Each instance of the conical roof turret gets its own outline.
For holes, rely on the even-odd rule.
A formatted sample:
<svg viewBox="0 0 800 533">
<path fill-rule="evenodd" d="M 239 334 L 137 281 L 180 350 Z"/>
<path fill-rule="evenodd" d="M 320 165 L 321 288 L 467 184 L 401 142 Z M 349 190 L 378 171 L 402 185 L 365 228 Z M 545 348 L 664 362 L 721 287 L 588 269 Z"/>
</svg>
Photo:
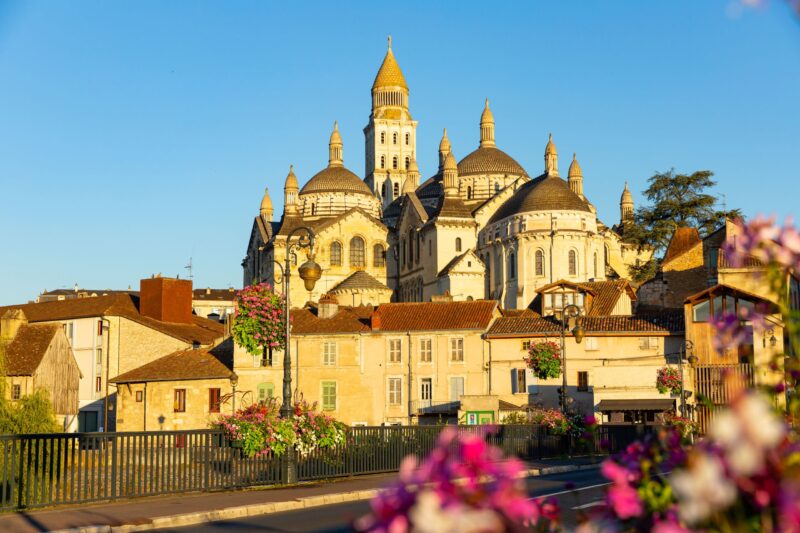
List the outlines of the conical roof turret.
<svg viewBox="0 0 800 533">
<path fill-rule="evenodd" d="M 383 87 L 401 87 L 407 91 L 408 89 L 405 78 L 393 54 L 391 46 L 391 35 L 388 38 L 388 49 L 382 64 L 377 74 L 372 87 L 373 90 Z"/>
<path fill-rule="evenodd" d="M 570 165 L 568 173 L 568 177 L 572 178 L 575 177 L 582 177 L 582 170 L 579 164 L 575 153 L 573 153 L 573 159 Z"/>
<path fill-rule="evenodd" d="M 489 107 L 489 99 L 487 98 L 485 102 L 485 107 L 481 115 L 480 128 L 480 147 L 491 147 L 495 146 L 494 131 L 494 127 L 495 125 L 493 115 Z"/>
</svg>

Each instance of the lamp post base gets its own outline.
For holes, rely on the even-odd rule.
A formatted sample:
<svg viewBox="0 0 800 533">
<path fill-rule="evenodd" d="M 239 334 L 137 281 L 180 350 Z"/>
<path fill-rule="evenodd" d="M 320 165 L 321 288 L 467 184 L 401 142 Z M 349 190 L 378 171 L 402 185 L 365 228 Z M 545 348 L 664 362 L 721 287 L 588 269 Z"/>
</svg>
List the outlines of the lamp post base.
<svg viewBox="0 0 800 533">
<path fill-rule="evenodd" d="M 281 463 L 281 480 L 283 484 L 296 484 L 298 481 L 296 453 L 293 447 L 289 447 Z"/>
</svg>

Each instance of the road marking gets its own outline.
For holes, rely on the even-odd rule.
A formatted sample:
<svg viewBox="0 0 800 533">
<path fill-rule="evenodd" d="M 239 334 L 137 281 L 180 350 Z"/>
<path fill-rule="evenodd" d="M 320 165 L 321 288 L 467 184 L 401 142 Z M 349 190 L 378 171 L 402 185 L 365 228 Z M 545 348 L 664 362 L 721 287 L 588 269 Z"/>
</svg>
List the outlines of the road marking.
<svg viewBox="0 0 800 533">
<path fill-rule="evenodd" d="M 531 498 L 529 499 L 533 500 L 546 497 L 555 496 L 563 494 L 578 492 L 595 488 L 606 486 L 612 484 L 611 482 L 602 483 L 583 487 L 570 490 L 566 490 L 545 494 Z"/>
<path fill-rule="evenodd" d="M 578 510 L 590 508 L 604 505 L 604 501 L 602 500 L 598 500 L 591 502 L 581 505 L 570 508 L 573 510 Z"/>
</svg>

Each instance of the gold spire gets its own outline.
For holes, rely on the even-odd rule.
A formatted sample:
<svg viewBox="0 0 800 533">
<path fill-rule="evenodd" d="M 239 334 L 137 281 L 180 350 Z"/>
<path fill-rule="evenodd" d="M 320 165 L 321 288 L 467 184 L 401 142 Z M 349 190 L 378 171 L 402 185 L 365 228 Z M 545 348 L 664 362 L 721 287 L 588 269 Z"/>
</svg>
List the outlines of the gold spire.
<svg viewBox="0 0 800 533">
<path fill-rule="evenodd" d="M 557 156 L 557 151 L 554 142 L 553 143 L 552 133 L 550 133 L 548 142 L 546 146 L 546 154 L 551 154 L 549 153 L 556 154 Z"/>
<path fill-rule="evenodd" d="M 297 203 L 299 184 L 298 186 L 298 181 L 293 171 L 293 165 L 290 165 L 290 169 L 285 181 L 284 190 L 284 212 L 289 215 L 293 215 L 297 213 Z"/>
<path fill-rule="evenodd" d="M 626 204 L 633 204 L 633 199 L 632 194 L 629 189 L 628 187 L 628 183 L 626 180 L 623 192 L 621 196 L 621 198 L 620 202 Z"/>
<path fill-rule="evenodd" d="M 391 46 L 391 35 L 388 38 L 388 47 L 386 55 L 374 81 L 372 88 L 374 90 L 381 87 L 401 87 L 407 91 L 408 87 L 402 72 L 393 54 Z"/>
<path fill-rule="evenodd" d="M 447 155 L 451 152 L 451 145 L 449 140 L 447 134 L 446 128 L 444 128 L 442 138 L 439 145 L 439 170 L 443 169 Z"/>
<path fill-rule="evenodd" d="M 558 176 L 558 157 L 556 148 L 550 133 L 548 142 L 546 146 L 545 155 L 545 173 L 549 176 Z"/>
<path fill-rule="evenodd" d="M 295 174 L 293 170 L 293 165 L 290 164 L 290 169 L 285 181 L 284 189 L 293 189 L 297 190 L 299 187 L 298 181 Z"/>
<path fill-rule="evenodd" d="M 338 121 L 335 121 L 334 125 L 334 129 L 331 135 L 329 145 L 329 166 L 343 166 L 343 145 L 341 136 L 338 130 Z"/>
<path fill-rule="evenodd" d="M 489 107 L 489 99 L 487 98 L 485 102 L 485 107 L 481 116 L 480 127 L 480 147 L 488 147 L 495 146 L 494 133 L 494 120 L 493 115 Z"/>
<path fill-rule="evenodd" d="M 419 172 L 417 164 L 415 158 L 412 158 L 410 161 L 407 174 L 405 179 L 403 183 L 402 194 L 407 194 L 415 191 L 418 185 L 419 177 Z"/>
<path fill-rule="evenodd" d="M 448 152 L 443 165 L 443 185 L 445 196 L 449 197 L 456 196 L 458 192 L 458 172 L 456 160 L 452 152 Z"/>
<path fill-rule="evenodd" d="M 576 153 L 573 153 L 573 159 L 569 168 L 568 175 L 570 177 L 582 177 L 582 170 L 580 166 L 576 157 Z"/>
</svg>

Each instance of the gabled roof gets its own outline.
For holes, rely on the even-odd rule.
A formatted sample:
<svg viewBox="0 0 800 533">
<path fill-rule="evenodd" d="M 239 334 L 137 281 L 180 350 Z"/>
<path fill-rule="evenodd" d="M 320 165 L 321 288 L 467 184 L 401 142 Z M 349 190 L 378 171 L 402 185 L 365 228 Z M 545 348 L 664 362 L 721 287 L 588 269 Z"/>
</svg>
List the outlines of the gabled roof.
<svg viewBox="0 0 800 533">
<path fill-rule="evenodd" d="M 21 326 L 14 337 L 6 348 L 5 374 L 9 376 L 32 376 L 40 364 L 48 348 L 61 327 L 57 324 L 28 324 Z"/>
<path fill-rule="evenodd" d="M 83 298 L 0 307 L 0 315 L 10 309 L 22 309 L 30 323 L 68 320 L 84 318 L 117 316 L 126 318 L 183 341 L 205 345 L 213 344 L 224 336 L 224 326 L 218 322 L 193 315 L 191 324 L 164 322 L 140 314 L 138 309 L 139 297 L 126 293 L 117 293 L 112 295 Z"/>
<path fill-rule="evenodd" d="M 554 288 L 562 286 L 568 287 L 574 290 L 587 292 L 593 296 L 592 306 L 587 316 L 603 316 L 610 315 L 613 311 L 620 297 L 623 293 L 627 293 L 632 302 L 636 301 L 637 297 L 634 290 L 628 280 L 622 279 L 611 280 L 575 283 L 567 280 L 561 280 L 541 287 L 536 290 L 537 293 L 542 294 Z"/>
<path fill-rule="evenodd" d="M 493 300 L 478 300 L 474 301 L 440 302 L 400 303 L 381 304 L 373 315 L 373 329 L 377 331 L 420 331 L 443 330 L 459 330 L 470 329 L 485 330 L 489 325 L 495 316 L 498 303 Z"/>
<path fill-rule="evenodd" d="M 689 296 L 684 301 L 684 303 L 692 303 L 701 300 L 710 295 L 722 292 L 761 302 L 772 304 L 770 301 L 762 296 L 757 295 L 726 284 L 718 284 L 709 288 Z"/>
<path fill-rule="evenodd" d="M 470 255 L 483 266 L 483 263 L 480 259 L 474 252 L 472 249 L 468 249 L 468 250 L 454 257 L 451 261 L 447 263 L 437 275 L 437 277 L 441 277 L 446 275 L 453 271 L 458 264 L 468 255 Z"/>
<path fill-rule="evenodd" d="M 682 255 L 702 242 L 698 230 L 692 227 L 678 227 L 673 234 L 662 261 L 662 265 Z"/>
<path fill-rule="evenodd" d="M 233 342 L 229 339 L 212 349 L 189 349 L 177 351 L 120 375 L 109 381 L 113 383 L 134 383 L 168 381 L 179 381 L 209 379 L 229 379 L 233 373 L 232 368 L 232 358 Z"/>
<path fill-rule="evenodd" d="M 587 334 L 598 333 L 610 333 L 631 334 L 646 333 L 676 335 L 684 332 L 684 314 L 682 310 L 654 313 L 643 313 L 634 315 L 616 316 L 587 316 L 582 319 L 582 324 Z M 486 337 L 546 336 L 558 335 L 561 328 L 561 322 L 553 317 L 543 317 L 532 312 L 518 316 L 501 317 L 495 320 Z"/>
<path fill-rule="evenodd" d="M 349 290 L 374 290 L 387 291 L 391 290 L 387 286 L 376 279 L 365 271 L 356 271 L 332 288 L 330 292 L 344 291 Z"/>
</svg>

